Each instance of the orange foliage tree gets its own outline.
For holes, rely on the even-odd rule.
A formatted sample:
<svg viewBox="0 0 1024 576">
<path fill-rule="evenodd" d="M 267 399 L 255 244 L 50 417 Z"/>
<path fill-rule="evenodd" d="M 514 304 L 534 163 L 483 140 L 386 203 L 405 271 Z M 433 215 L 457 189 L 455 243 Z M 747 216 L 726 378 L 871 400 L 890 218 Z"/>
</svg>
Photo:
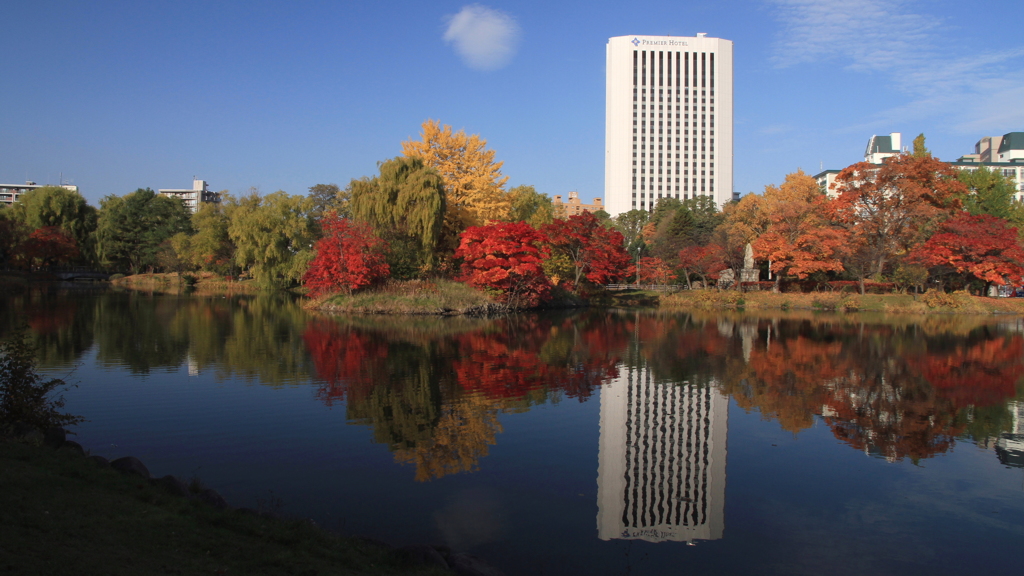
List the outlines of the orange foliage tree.
<svg viewBox="0 0 1024 576">
<path fill-rule="evenodd" d="M 320 222 L 325 236 L 314 245 L 315 256 L 303 278 L 304 282 L 313 297 L 334 291 L 351 292 L 386 279 L 390 271 L 385 259 L 386 244 L 376 236 L 368 225 L 339 217 L 335 212 L 329 212 Z"/>
<path fill-rule="evenodd" d="M 549 295 L 551 286 L 542 268 L 542 263 L 548 254 L 545 236 L 524 222 L 511 223 L 497 223 L 484 226 L 470 227 L 462 233 L 459 246 L 455 254 L 455 258 L 462 258 L 462 280 L 475 287 L 498 291 L 498 299 L 512 307 L 532 307 L 537 305 Z"/>
<path fill-rule="evenodd" d="M 719 273 L 728 268 L 726 261 L 727 256 L 724 248 L 717 244 L 709 244 L 705 246 L 690 246 L 681 250 L 678 255 L 679 263 L 687 282 L 688 289 L 692 289 L 690 274 L 696 274 L 701 277 L 702 283 L 707 286 L 707 277 L 717 278 Z"/>
<path fill-rule="evenodd" d="M 893 259 L 925 240 L 938 221 L 959 209 L 961 205 L 959 197 L 967 193 L 967 187 L 957 179 L 957 171 L 953 167 L 930 156 L 916 157 L 905 153 L 885 159 L 881 166 L 862 162 L 846 168 L 838 175 L 834 186 L 838 197 L 829 203 L 831 217 L 850 233 L 849 249 L 845 259 L 846 269 L 855 274 L 863 281 L 867 276 L 880 276 Z"/>
<path fill-rule="evenodd" d="M 840 272 L 844 269 L 839 257 L 847 239 L 845 230 L 831 225 L 826 216 L 827 200 L 814 179 L 799 170 L 786 176 L 785 181 L 780 187 L 766 186 L 764 208 L 770 225 L 753 243 L 753 248 L 758 256 L 771 262 L 771 271 L 776 273 L 776 286 L 783 275 L 794 275 L 802 279 L 815 272 L 826 271 Z"/>
<path fill-rule="evenodd" d="M 642 257 L 639 262 L 636 270 L 637 282 L 640 284 L 668 284 L 676 279 L 676 274 L 662 259 L 655 257 Z"/>
</svg>

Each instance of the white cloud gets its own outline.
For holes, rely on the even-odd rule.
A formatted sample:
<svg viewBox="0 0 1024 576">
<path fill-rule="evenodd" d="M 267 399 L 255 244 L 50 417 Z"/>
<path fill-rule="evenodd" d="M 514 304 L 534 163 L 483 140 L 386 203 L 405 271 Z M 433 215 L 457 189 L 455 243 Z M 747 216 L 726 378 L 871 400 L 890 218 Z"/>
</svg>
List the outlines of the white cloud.
<svg viewBox="0 0 1024 576">
<path fill-rule="evenodd" d="M 454 45 L 456 51 L 470 68 L 482 70 L 491 70 L 500 68 L 508 64 L 515 54 L 519 42 L 520 28 L 512 17 L 499 11 L 483 6 L 475 4 L 463 7 L 459 13 L 448 18 L 448 26 L 443 37 L 445 41 Z"/>
<path fill-rule="evenodd" d="M 788 67 L 810 62 L 833 61 L 844 63 L 850 72 L 869 72 L 879 74 L 909 98 L 907 104 L 880 112 L 869 122 L 852 128 L 891 127 L 892 123 L 939 118 L 957 120 L 950 128 L 963 132 L 1011 131 L 1024 123 L 1024 108 L 1007 103 L 1018 102 L 1024 87 L 1024 76 L 1020 64 L 1024 49 L 1020 47 L 994 52 L 966 55 L 940 50 L 941 35 L 949 32 L 944 20 L 930 15 L 913 13 L 905 0 L 768 0 L 782 26 L 772 60 L 778 67 Z"/>
</svg>

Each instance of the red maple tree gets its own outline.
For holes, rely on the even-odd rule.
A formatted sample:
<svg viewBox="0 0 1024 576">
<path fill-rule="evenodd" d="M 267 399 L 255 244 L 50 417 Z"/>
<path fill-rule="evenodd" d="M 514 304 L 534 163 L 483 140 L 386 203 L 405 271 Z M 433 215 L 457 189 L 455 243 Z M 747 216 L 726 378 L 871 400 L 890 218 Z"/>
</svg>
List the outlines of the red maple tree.
<svg viewBox="0 0 1024 576">
<path fill-rule="evenodd" d="M 911 253 L 909 259 L 927 266 L 946 266 L 960 273 L 966 273 L 986 282 L 1003 285 L 1008 277 L 1012 279 L 1011 283 L 1017 284 L 1024 275 L 1024 249 L 1017 243 L 1017 229 L 1009 225 L 1006 220 L 989 215 L 973 216 L 964 214 L 944 222 L 935 234 Z"/>
<path fill-rule="evenodd" d="M 588 211 L 565 219 L 557 219 L 541 229 L 550 242 L 552 253 L 567 257 L 574 270 L 574 286 L 578 286 L 583 278 L 594 284 L 604 284 L 621 281 L 631 273 L 631 258 L 625 250 L 623 236 L 619 231 L 603 227 L 599 220 Z"/>
<path fill-rule="evenodd" d="M 687 281 L 687 289 L 692 289 L 690 274 L 696 274 L 701 277 L 702 283 L 706 286 L 708 277 L 717 278 L 718 274 L 728 268 L 726 261 L 726 250 L 718 244 L 710 244 L 705 246 L 690 246 L 681 250 L 678 255 L 680 267 Z"/>
<path fill-rule="evenodd" d="M 45 266 L 64 264 L 78 257 L 80 253 L 75 239 L 57 226 L 49 226 L 36 229 L 31 233 L 23 245 L 23 250 L 29 261 Z"/>
<path fill-rule="evenodd" d="M 386 243 L 374 234 L 368 225 L 339 217 L 335 212 L 328 212 L 320 222 L 325 236 L 314 245 L 316 254 L 303 278 L 310 294 L 315 297 L 327 293 L 341 291 L 349 293 L 387 278 L 390 270 L 385 260 Z"/>
<path fill-rule="evenodd" d="M 895 257 L 922 242 L 934 223 L 960 208 L 960 197 L 968 193 L 966 186 L 958 180 L 955 168 L 930 156 L 918 157 L 906 154 L 886 158 L 882 166 L 863 162 L 848 167 L 840 172 L 833 187 L 838 196 L 827 204 L 830 217 L 849 232 L 849 243 L 845 252 L 845 268 L 861 278 L 881 275 Z"/>
<path fill-rule="evenodd" d="M 499 223 L 470 227 L 461 234 L 459 246 L 454 257 L 463 259 L 461 280 L 475 287 L 497 291 L 497 299 L 513 307 L 533 307 L 543 301 L 550 293 L 551 285 L 542 268 L 542 262 L 548 255 L 545 236 L 525 222 Z"/>
<path fill-rule="evenodd" d="M 661 258 L 653 257 L 642 257 L 636 270 L 638 284 L 668 284 L 676 279 L 676 273 Z"/>
</svg>

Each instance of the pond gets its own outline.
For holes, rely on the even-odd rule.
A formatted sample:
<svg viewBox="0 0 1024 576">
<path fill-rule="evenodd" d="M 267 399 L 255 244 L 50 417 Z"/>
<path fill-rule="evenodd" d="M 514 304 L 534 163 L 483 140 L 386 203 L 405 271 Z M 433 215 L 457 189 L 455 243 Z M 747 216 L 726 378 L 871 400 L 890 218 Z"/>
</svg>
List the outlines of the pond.
<svg viewBox="0 0 1024 576">
<path fill-rule="evenodd" d="M 74 438 L 96 455 L 139 457 L 155 476 L 198 477 L 233 504 L 310 518 L 330 530 L 402 543 L 444 544 L 481 557 L 510 574 L 856 574 L 1015 573 L 1024 530 L 1024 322 L 983 316 L 882 317 L 794 313 L 783 316 L 732 312 L 671 313 L 607 309 L 509 316 L 495 319 L 316 315 L 286 297 L 168 295 L 52 288 L 2 298 L 2 333 L 27 322 L 45 373 L 78 384 L 66 393 L 67 411 L 87 417 Z"/>
</svg>

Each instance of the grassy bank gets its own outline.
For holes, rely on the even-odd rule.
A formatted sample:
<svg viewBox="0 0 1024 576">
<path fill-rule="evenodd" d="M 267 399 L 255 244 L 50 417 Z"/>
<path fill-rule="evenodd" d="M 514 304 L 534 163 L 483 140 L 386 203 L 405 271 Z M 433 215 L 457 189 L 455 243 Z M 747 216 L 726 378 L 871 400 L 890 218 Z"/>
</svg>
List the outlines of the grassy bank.
<svg viewBox="0 0 1024 576">
<path fill-rule="evenodd" d="M 484 293 L 462 283 L 446 280 L 418 280 L 402 282 L 390 282 L 379 288 L 350 295 L 336 294 L 320 300 L 314 300 L 309 303 L 309 307 L 331 312 L 373 314 L 429 314 L 454 315 L 479 312 L 496 311 L 502 307 Z"/>
<path fill-rule="evenodd" d="M 443 570 L 410 563 L 398 552 L 365 542 L 331 535 L 307 522 L 281 520 L 239 511 L 223 510 L 173 494 L 140 478 L 100 466 L 75 451 L 0 440 L 0 570 L 12 574 L 80 575 L 191 574 L 265 574 L 412 575 L 451 574 Z"/>
<path fill-rule="evenodd" d="M 898 294 L 798 293 L 747 292 L 703 290 L 678 292 L 661 298 L 660 307 L 666 309 L 734 309 L 757 310 L 803 310 L 923 315 L 940 313 L 975 314 L 1024 314 L 1024 299 L 978 297 L 963 293 L 948 294 L 933 292 L 922 295 Z"/>
<path fill-rule="evenodd" d="M 178 293 L 187 289 L 197 294 L 254 293 L 259 291 L 260 287 L 252 280 L 235 280 L 207 272 L 182 274 L 168 273 L 141 274 L 112 278 L 110 282 L 112 286 L 137 290 L 166 293 Z"/>
</svg>

